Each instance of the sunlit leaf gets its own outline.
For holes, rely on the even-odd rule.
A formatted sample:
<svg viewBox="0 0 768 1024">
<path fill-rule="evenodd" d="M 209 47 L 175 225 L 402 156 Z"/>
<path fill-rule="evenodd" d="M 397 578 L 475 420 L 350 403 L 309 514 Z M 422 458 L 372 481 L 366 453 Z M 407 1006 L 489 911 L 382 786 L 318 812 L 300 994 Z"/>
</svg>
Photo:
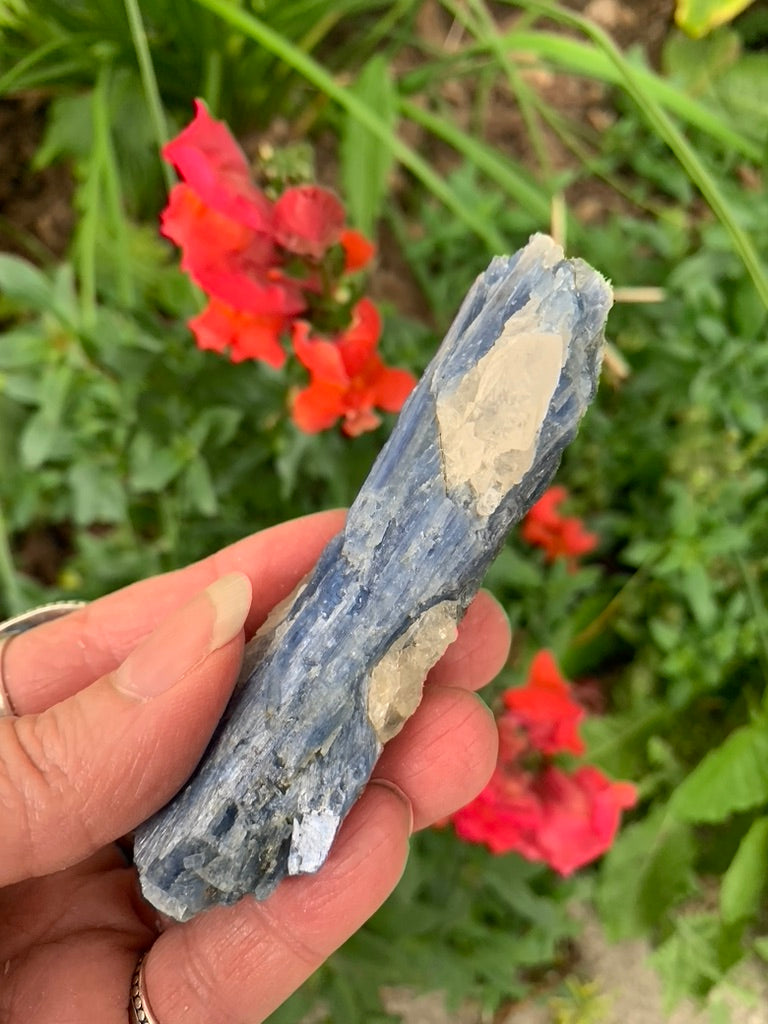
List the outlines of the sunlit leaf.
<svg viewBox="0 0 768 1024">
<path fill-rule="evenodd" d="M 734 857 L 723 879 L 720 897 L 720 907 L 723 920 L 728 924 L 747 920 L 756 916 L 760 908 L 760 897 L 768 877 L 768 817 L 761 817 L 754 822 L 742 840 Z"/>
<path fill-rule="evenodd" d="M 701 37 L 721 25 L 726 24 L 752 4 L 753 0 L 677 0 L 675 15 L 675 19 L 678 26 L 693 37 Z"/>
<path fill-rule="evenodd" d="M 671 804 L 672 811 L 679 820 L 691 822 L 722 822 L 732 814 L 768 803 L 768 722 L 760 720 L 734 731 L 718 748 L 709 753 L 683 782 L 674 795 Z"/>
</svg>

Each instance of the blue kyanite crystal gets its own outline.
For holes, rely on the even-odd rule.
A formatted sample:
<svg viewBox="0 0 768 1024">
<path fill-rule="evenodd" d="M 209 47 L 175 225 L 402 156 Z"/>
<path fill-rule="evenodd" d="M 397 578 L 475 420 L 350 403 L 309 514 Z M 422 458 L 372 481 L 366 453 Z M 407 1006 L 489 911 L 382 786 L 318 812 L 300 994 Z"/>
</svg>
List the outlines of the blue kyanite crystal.
<svg viewBox="0 0 768 1024">
<path fill-rule="evenodd" d="M 239 683 L 204 757 L 190 780 L 172 801 L 138 830 L 134 854 L 145 896 L 161 911 L 181 921 L 212 905 L 233 903 L 246 894 L 265 898 L 285 875 L 316 871 L 324 863 L 338 827 L 366 783 L 384 743 L 395 734 L 420 702 L 422 678 L 456 636 L 456 626 L 507 534 L 548 485 L 596 390 L 611 290 L 603 278 L 580 260 L 564 260 L 562 250 L 549 238 L 538 234 L 514 256 L 494 259 L 470 290 L 443 344 L 404 407 L 397 424 L 352 507 L 343 533 L 329 544 L 312 574 L 249 643 Z"/>
</svg>

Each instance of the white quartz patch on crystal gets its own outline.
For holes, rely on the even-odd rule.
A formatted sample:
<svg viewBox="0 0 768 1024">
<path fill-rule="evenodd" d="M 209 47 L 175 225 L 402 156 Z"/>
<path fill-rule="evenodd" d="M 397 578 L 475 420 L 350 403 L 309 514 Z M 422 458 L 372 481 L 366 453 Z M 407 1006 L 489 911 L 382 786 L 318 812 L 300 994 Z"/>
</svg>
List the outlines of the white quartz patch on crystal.
<svg viewBox="0 0 768 1024">
<path fill-rule="evenodd" d="M 568 333 L 542 331 L 537 302 L 529 302 L 508 319 L 493 346 L 464 377 L 453 392 L 438 396 L 436 408 L 443 472 L 448 492 L 468 484 L 474 496 L 475 512 L 486 517 L 494 512 L 504 497 L 523 477 L 533 463 L 539 433 L 561 374 L 567 354 Z"/>
<path fill-rule="evenodd" d="M 340 823 L 339 815 L 329 811 L 323 812 L 308 812 L 293 820 L 293 828 L 287 866 L 289 876 L 316 872 L 325 861 Z"/>
<path fill-rule="evenodd" d="M 427 673 L 457 636 L 458 605 L 452 601 L 443 601 L 426 610 L 391 646 L 387 652 L 371 670 L 367 706 L 368 718 L 380 742 L 385 743 L 400 731 L 403 725 L 420 703 L 423 683 Z"/>
</svg>

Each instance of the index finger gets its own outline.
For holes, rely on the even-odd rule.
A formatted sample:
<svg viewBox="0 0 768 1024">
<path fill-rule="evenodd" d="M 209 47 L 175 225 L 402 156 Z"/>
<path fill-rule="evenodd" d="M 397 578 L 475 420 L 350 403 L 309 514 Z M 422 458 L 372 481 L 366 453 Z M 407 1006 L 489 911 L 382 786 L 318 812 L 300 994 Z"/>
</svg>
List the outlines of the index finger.
<svg viewBox="0 0 768 1024">
<path fill-rule="evenodd" d="M 193 595 L 221 576 L 238 570 L 250 578 L 253 588 L 253 605 L 245 627 L 247 637 L 255 631 L 275 604 L 287 595 L 311 569 L 327 542 L 342 528 L 345 514 L 341 509 L 303 517 L 258 532 L 187 567 L 141 581 L 95 601 L 69 615 L 16 636 L 6 647 L 3 663 L 3 680 L 17 714 L 37 713 L 74 694 L 117 667 L 145 636 Z"/>
</svg>

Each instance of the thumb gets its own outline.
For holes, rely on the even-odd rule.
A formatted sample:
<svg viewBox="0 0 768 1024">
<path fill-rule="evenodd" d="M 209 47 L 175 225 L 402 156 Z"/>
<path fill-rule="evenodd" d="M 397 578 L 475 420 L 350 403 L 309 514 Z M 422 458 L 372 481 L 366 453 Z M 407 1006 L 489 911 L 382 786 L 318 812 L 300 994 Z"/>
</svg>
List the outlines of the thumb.
<svg viewBox="0 0 768 1024">
<path fill-rule="evenodd" d="M 251 605 L 251 583 L 244 574 L 233 573 L 217 580 L 164 622 L 136 648 L 119 667 L 90 686 L 40 714 L 0 719 L 0 885 L 57 871 L 79 861 L 131 829 L 164 804 L 186 780 L 202 754 L 233 687 L 242 658 L 243 625 Z"/>
</svg>

